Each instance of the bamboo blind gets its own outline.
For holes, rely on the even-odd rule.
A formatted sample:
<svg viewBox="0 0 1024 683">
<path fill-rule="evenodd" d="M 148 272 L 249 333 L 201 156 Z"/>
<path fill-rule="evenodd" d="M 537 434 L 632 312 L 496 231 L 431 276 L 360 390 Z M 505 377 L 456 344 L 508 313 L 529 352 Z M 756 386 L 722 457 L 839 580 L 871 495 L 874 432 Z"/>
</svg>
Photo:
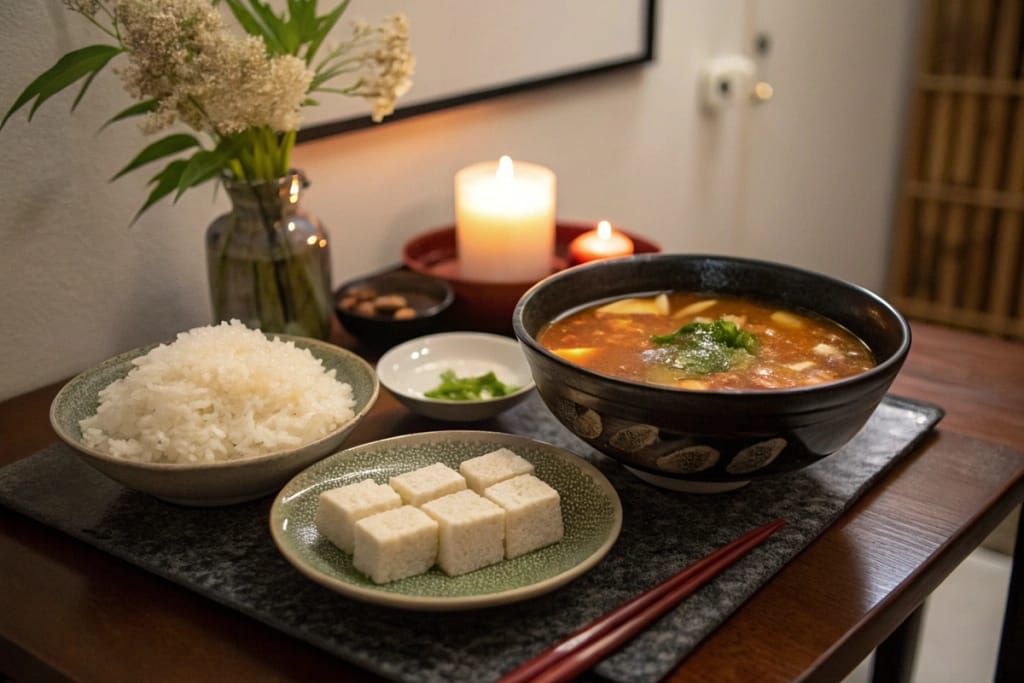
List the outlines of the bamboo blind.
<svg viewBox="0 0 1024 683">
<path fill-rule="evenodd" d="M 894 233 L 888 296 L 907 316 L 1024 339 L 1024 259 L 1022 255 L 1024 220 L 1024 80 L 1022 76 L 1024 0 L 928 0 L 924 8 L 918 69 L 910 107 L 902 183 Z"/>
</svg>

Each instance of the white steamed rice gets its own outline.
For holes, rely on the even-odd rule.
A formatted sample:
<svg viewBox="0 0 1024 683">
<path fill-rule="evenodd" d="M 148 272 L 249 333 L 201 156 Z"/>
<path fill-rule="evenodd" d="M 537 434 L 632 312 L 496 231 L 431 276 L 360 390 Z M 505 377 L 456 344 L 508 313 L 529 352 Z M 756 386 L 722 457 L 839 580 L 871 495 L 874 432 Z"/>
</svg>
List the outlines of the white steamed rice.
<svg viewBox="0 0 1024 683">
<path fill-rule="evenodd" d="M 323 437 L 354 416 L 351 385 L 336 380 L 334 369 L 329 371 L 307 350 L 276 338 L 271 340 L 258 331 L 248 329 L 235 319 L 228 323 L 194 329 L 179 334 L 173 343 L 158 346 L 132 361 L 135 366 L 128 375 L 100 391 L 97 414 L 79 421 L 85 443 L 101 452 L 123 458 L 149 462 L 180 463 L 214 462 L 249 457 L 304 445 Z"/>
</svg>

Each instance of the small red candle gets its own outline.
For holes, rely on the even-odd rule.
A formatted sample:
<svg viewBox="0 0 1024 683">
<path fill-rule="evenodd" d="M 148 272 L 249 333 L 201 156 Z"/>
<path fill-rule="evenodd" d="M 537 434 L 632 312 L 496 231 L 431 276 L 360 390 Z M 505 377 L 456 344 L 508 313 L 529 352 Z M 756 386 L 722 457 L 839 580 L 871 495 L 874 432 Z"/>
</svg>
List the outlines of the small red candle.
<svg viewBox="0 0 1024 683">
<path fill-rule="evenodd" d="M 596 230 L 589 231 L 574 239 L 569 246 L 570 265 L 576 265 L 597 260 L 615 257 L 631 255 L 634 251 L 634 243 L 630 238 L 621 232 L 613 230 L 608 221 L 600 221 Z"/>
</svg>

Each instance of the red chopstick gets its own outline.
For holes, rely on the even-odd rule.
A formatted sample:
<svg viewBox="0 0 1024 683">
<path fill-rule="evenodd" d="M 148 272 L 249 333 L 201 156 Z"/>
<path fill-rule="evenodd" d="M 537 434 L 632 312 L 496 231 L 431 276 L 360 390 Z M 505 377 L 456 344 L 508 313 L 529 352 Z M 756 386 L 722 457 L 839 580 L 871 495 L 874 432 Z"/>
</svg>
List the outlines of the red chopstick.
<svg viewBox="0 0 1024 683">
<path fill-rule="evenodd" d="M 592 667 L 745 554 L 758 545 L 787 523 L 783 520 L 776 520 L 749 532 L 595 620 L 532 659 L 525 662 L 499 679 L 499 683 L 554 682 L 569 680 Z"/>
</svg>

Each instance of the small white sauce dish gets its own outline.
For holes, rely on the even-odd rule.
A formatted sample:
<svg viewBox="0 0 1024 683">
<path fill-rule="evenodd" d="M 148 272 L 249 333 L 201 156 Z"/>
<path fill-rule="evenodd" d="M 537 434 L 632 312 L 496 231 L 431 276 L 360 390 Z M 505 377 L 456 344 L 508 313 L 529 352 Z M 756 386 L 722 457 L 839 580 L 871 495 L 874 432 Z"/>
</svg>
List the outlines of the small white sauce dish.
<svg viewBox="0 0 1024 683">
<path fill-rule="evenodd" d="M 380 383 L 401 403 L 414 413 L 433 419 L 454 422 L 474 422 L 494 417 L 524 400 L 536 386 L 518 341 L 494 334 L 470 332 L 450 332 L 420 337 L 391 348 L 379 359 L 376 370 Z M 447 370 L 453 370 L 458 378 L 475 377 L 493 371 L 500 382 L 517 389 L 505 396 L 478 400 L 447 400 L 428 398 L 425 394 L 442 383 L 441 374 Z"/>
</svg>

